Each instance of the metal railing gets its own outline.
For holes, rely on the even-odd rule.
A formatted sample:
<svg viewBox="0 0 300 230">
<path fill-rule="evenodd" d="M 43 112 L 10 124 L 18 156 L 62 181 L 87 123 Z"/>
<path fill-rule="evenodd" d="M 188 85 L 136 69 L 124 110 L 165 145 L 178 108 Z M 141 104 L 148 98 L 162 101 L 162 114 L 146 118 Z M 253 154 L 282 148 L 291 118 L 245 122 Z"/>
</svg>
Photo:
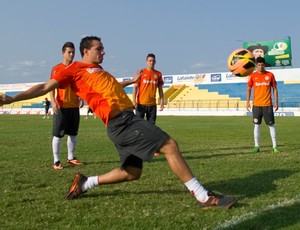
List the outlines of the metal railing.
<svg viewBox="0 0 300 230">
<path fill-rule="evenodd" d="M 197 99 L 199 100 L 177 100 L 167 101 L 167 102 L 165 106 L 167 108 L 186 109 L 184 108 L 203 109 L 203 108 L 210 109 L 236 109 L 245 108 L 246 106 L 246 102 L 239 99 L 205 99 L 201 100 Z"/>
</svg>

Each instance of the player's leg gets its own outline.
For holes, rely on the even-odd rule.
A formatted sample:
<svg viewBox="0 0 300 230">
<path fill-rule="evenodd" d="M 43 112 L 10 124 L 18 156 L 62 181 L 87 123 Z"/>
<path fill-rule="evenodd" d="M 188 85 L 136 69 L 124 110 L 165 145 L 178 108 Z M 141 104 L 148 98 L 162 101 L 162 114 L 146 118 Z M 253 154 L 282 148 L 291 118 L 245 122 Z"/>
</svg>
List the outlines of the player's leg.
<svg viewBox="0 0 300 230">
<path fill-rule="evenodd" d="M 47 106 L 45 106 L 44 111 L 45 115 L 44 113 L 43 119 L 45 119 L 47 116 L 49 108 L 48 110 Z"/>
<path fill-rule="evenodd" d="M 142 104 L 137 104 L 136 109 L 135 107 L 135 112 L 136 116 L 141 118 L 144 119 L 146 111 L 146 106 L 140 105 Z"/>
<path fill-rule="evenodd" d="M 252 111 L 253 115 L 254 131 L 253 130 L 254 138 L 254 147 L 252 151 L 255 153 L 258 153 L 260 150 L 260 127 L 262 119 L 263 114 L 262 107 L 253 106 Z"/>
<path fill-rule="evenodd" d="M 146 115 L 147 121 L 151 122 L 153 124 L 157 123 L 156 122 L 157 111 L 157 107 L 156 105 L 154 106 L 147 106 L 146 111 Z"/>
<path fill-rule="evenodd" d="M 275 126 L 275 118 L 273 108 L 272 106 L 267 106 L 269 107 L 264 107 L 263 111 L 265 123 L 268 125 L 272 142 L 273 150 L 273 152 L 278 153 L 279 153 L 279 151 L 277 147 L 276 129 Z"/>
<path fill-rule="evenodd" d="M 62 114 L 60 109 L 59 109 L 57 114 L 54 113 L 53 116 L 53 128 L 52 135 L 53 133 L 52 146 L 52 150 L 54 162 L 53 167 L 54 170 L 59 170 L 63 169 L 63 167 L 60 160 L 60 156 L 62 137 L 64 136 L 63 123 L 63 114 Z"/>
<path fill-rule="evenodd" d="M 45 117 L 48 118 L 49 118 L 49 107 L 47 105 L 45 112 Z"/>
<path fill-rule="evenodd" d="M 156 123 L 157 113 L 157 107 L 156 105 L 154 106 L 147 106 L 146 113 L 146 117 L 147 121 L 152 122 L 150 123 L 154 124 Z M 154 157 L 159 157 L 160 155 L 157 151 L 155 154 L 154 152 Z"/>
<path fill-rule="evenodd" d="M 64 199 L 72 199 L 76 198 L 88 190 L 103 184 L 113 184 L 118 183 L 135 180 L 139 179 L 142 173 L 143 164 L 142 160 L 132 155 L 130 155 L 125 161 L 122 167 L 114 169 L 107 173 L 97 176 L 91 176 L 87 177 L 81 174 L 77 174 L 74 179 L 70 189 Z"/>
<path fill-rule="evenodd" d="M 229 208 L 234 204 L 235 198 L 234 197 L 219 195 L 221 194 L 216 194 L 209 191 L 201 185 L 201 184 L 194 176 L 191 170 L 185 160 L 181 154 L 177 144 L 175 140 L 169 137 L 165 142 L 160 149 L 160 152 L 164 154 L 169 165 L 174 174 L 180 179 L 191 193 L 199 202 L 199 206 L 204 209 L 207 209 L 212 207 L 216 207 Z"/>
<path fill-rule="evenodd" d="M 151 161 L 153 154 L 164 142 L 167 136 L 166 134 L 162 132 L 159 128 L 153 125 L 149 122 L 134 115 L 133 112 L 124 112 L 108 122 L 107 130 L 108 136 L 115 145 L 119 154 L 121 167 L 114 169 L 107 173 L 97 176 L 87 177 L 81 174 L 77 174 L 65 199 L 72 199 L 77 197 L 88 189 L 99 185 L 100 184 L 108 184 L 117 183 L 139 179 L 142 172 L 143 161 Z"/>
<path fill-rule="evenodd" d="M 164 154 L 169 166 L 175 175 L 184 183 L 191 181 L 194 177 L 191 170 L 182 156 L 180 152 L 177 144 L 174 139 L 170 138 L 169 138 L 160 149 L 160 152 Z M 196 187 L 198 188 L 198 189 L 190 188 L 189 190 L 194 193 L 196 193 L 195 195 L 199 201 L 205 202 L 208 198 L 207 194 L 207 190 L 198 182 Z"/>
<path fill-rule="evenodd" d="M 98 176 L 98 183 L 101 184 L 110 184 L 123 182 L 127 181 L 138 180 L 142 174 L 143 162 L 141 159 L 133 155 L 130 155 L 126 160 L 122 167 L 114 169 L 111 171 L 105 174 Z"/>
<path fill-rule="evenodd" d="M 64 115 L 64 125 L 65 133 L 68 135 L 67 142 L 68 155 L 67 160 L 68 163 L 74 165 L 79 165 L 83 164 L 75 157 L 75 151 L 77 143 L 77 136 L 79 127 L 80 119 L 80 115 L 79 108 L 69 108 L 67 109 L 63 109 Z"/>
<path fill-rule="evenodd" d="M 227 208 L 231 207 L 234 202 L 234 197 L 227 197 L 209 192 L 205 189 L 193 175 L 189 167 L 182 156 L 175 141 L 159 128 L 149 122 L 142 119 L 138 118 L 131 113 L 124 113 L 110 121 L 107 128 L 108 136 L 115 144 L 119 153 L 122 167 L 113 170 L 106 174 L 91 178 L 88 178 L 80 174 L 76 175 L 71 187 L 65 199 L 70 199 L 75 198 L 82 193 L 88 180 L 94 180 L 90 183 L 95 183 L 97 177 L 98 183 L 107 184 L 139 179 L 142 171 L 142 161 L 151 161 L 154 153 L 158 149 L 165 154 L 166 158 L 171 169 L 174 173 L 185 185 L 200 203 L 199 204 L 201 208 L 220 207 Z"/>
</svg>

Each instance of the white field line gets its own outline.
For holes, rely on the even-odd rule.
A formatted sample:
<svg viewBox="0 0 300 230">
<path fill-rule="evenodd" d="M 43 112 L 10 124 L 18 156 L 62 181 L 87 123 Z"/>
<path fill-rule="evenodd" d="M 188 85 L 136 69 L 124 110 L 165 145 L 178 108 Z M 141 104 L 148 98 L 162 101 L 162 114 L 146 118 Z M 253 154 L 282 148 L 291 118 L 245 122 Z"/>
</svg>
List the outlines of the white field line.
<svg viewBox="0 0 300 230">
<path fill-rule="evenodd" d="M 219 226 L 214 229 L 216 230 L 220 230 L 232 227 L 234 227 L 234 226 L 250 219 L 252 219 L 266 211 L 272 210 L 277 208 L 286 206 L 291 205 L 299 201 L 300 199 L 300 193 L 293 198 L 291 199 L 287 199 L 277 203 L 269 205 L 264 208 L 260 209 L 256 211 L 252 211 L 243 215 L 234 217 L 230 220 L 228 221 L 224 221 L 226 222 L 219 225 Z"/>
</svg>

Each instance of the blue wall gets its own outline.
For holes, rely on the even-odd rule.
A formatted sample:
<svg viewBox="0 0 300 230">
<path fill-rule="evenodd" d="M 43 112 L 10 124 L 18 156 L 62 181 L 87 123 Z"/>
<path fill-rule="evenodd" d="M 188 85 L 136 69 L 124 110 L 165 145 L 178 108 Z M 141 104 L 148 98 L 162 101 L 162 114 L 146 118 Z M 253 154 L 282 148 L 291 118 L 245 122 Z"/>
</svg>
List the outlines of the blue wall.
<svg viewBox="0 0 300 230">
<path fill-rule="evenodd" d="M 279 94 L 279 105 L 285 107 L 296 107 L 300 106 L 300 84 L 285 84 L 281 81 L 282 82 L 277 82 L 277 86 Z M 208 89 L 209 92 L 217 92 L 220 94 L 227 94 L 231 97 L 240 97 L 242 101 L 243 100 L 246 100 L 246 97 L 247 83 L 235 83 L 231 84 L 201 84 L 196 86 L 200 89 Z"/>
</svg>

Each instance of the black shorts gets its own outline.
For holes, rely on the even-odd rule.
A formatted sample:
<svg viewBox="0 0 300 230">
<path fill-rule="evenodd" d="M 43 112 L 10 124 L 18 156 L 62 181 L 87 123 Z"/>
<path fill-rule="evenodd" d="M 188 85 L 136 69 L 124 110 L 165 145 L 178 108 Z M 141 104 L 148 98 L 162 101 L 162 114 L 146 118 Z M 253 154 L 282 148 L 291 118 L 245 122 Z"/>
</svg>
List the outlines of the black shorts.
<svg viewBox="0 0 300 230">
<path fill-rule="evenodd" d="M 145 120 L 135 116 L 133 112 L 122 112 L 121 114 L 109 121 L 107 129 L 108 136 L 114 144 L 119 154 L 120 158 L 121 167 L 123 168 L 127 165 L 139 168 L 143 168 L 143 161 L 151 161 L 155 152 L 157 152 L 163 144 L 170 136 L 156 126 Z"/>
<path fill-rule="evenodd" d="M 253 106 L 252 110 L 253 118 L 253 123 L 256 124 L 261 124 L 262 120 L 262 117 L 264 117 L 265 122 L 267 125 L 271 125 L 275 124 L 275 119 L 273 110 L 273 106 Z"/>
<path fill-rule="evenodd" d="M 151 123 L 155 124 L 157 115 L 157 106 L 155 105 L 151 106 L 147 106 L 139 104 L 137 104 L 136 109 L 136 115 L 144 120 L 145 114 L 146 116 L 147 121 L 151 122 Z"/>
<path fill-rule="evenodd" d="M 58 110 L 58 114 L 54 114 L 53 117 L 53 136 L 59 137 L 60 138 L 64 136 L 65 134 L 75 136 L 78 134 L 79 125 L 80 119 L 80 115 L 79 108 L 61 108 Z"/>
</svg>

